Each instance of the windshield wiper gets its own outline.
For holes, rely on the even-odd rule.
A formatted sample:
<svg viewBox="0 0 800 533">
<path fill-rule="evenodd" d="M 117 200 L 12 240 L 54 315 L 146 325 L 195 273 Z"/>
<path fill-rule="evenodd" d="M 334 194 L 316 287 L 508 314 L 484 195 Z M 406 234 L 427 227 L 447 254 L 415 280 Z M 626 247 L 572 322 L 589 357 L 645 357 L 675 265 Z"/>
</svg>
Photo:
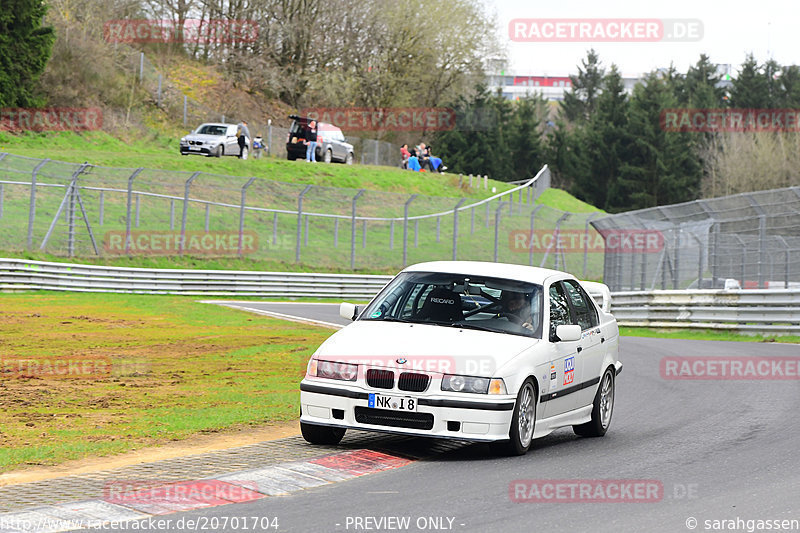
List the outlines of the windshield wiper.
<svg viewBox="0 0 800 533">
<path fill-rule="evenodd" d="M 506 331 L 494 328 L 490 328 L 486 326 L 483 326 L 471 323 L 461 322 L 456 322 L 448 324 L 448 325 L 465 329 L 471 329 L 475 330 L 492 332 L 501 333 L 506 333 Z"/>
<path fill-rule="evenodd" d="M 417 323 L 410 320 L 402 318 L 396 317 L 379 317 L 377 318 L 365 318 L 362 320 L 371 321 L 381 321 L 390 322 L 411 323 Z"/>
</svg>

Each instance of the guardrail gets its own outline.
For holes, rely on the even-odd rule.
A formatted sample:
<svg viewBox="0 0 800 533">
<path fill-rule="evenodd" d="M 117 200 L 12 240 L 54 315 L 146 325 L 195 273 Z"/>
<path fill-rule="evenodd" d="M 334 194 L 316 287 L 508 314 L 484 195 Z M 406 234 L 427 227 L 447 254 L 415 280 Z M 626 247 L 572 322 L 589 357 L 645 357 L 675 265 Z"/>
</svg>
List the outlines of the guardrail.
<svg viewBox="0 0 800 533">
<path fill-rule="evenodd" d="M 308 297 L 350 299 L 371 299 L 393 276 L 367 275 L 206 270 L 151 269 L 71 264 L 13 259 L 0 259 L 0 292 L 39 290 L 205 296 Z M 800 335 L 800 289 L 763 289 L 759 290 L 667 290 L 611 293 L 611 310 L 621 326 L 730 330 L 749 334 Z M 602 284 L 586 283 L 587 289 L 599 304 L 607 308 L 609 295 Z"/>
<path fill-rule="evenodd" d="M 0 259 L 0 292 L 39 290 L 54 290 L 59 291 L 218 296 L 305 297 L 371 299 L 393 276 L 304 273 L 238 271 L 222 270 L 199 270 L 153 269 L 69 264 L 12 259 Z"/>
<path fill-rule="evenodd" d="M 762 289 L 758 290 L 662 290 L 612 293 L 612 311 L 620 325 L 665 328 L 713 329 L 728 330 L 751 334 L 800 335 L 800 289 Z"/>
</svg>

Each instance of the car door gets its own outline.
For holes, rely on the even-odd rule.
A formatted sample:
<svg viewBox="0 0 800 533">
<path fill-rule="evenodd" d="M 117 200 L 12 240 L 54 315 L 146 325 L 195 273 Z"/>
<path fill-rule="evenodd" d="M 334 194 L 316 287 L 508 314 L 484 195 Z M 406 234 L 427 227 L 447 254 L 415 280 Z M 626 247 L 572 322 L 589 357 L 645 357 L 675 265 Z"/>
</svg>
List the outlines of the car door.
<svg viewBox="0 0 800 533">
<path fill-rule="evenodd" d="M 569 303 L 572 309 L 572 313 L 576 323 L 581 326 L 582 334 L 578 349 L 578 359 L 580 359 L 583 380 L 580 384 L 583 388 L 576 393 L 578 400 L 579 406 L 584 406 L 592 403 L 601 372 L 601 366 L 604 358 L 605 350 L 604 342 L 599 325 L 598 314 L 594 302 L 577 281 L 573 280 L 565 280 L 562 282 L 569 299 Z"/>
<path fill-rule="evenodd" d="M 240 148 L 238 144 L 238 139 L 236 135 L 238 127 L 235 125 L 229 125 L 227 129 L 225 141 L 225 155 L 240 155 Z"/>
<path fill-rule="evenodd" d="M 555 333 L 557 326 L 575 324 L 568 296 L 560 281 L 556 281 L 550 285 L 549 290 L 549 374 L 542 384 L 541 402 L 545 402 L 544 417 L 550 417 L 565 413 L 579 407 L 579 403 L 576 385 L 581 382 L 581 360 L 578 356 L 578 350 L 581 341 L 558 341 Z"/>
</svg>

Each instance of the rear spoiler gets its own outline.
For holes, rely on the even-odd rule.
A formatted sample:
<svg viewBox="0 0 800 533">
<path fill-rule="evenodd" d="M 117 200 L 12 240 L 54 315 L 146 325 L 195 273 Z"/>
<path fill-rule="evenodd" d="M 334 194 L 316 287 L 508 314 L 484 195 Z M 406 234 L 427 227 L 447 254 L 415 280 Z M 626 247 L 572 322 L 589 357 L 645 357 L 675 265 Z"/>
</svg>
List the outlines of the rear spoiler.
<svg viewBox="0 0 800 533">
<path fill-rule="evenodd" d="M 586 281 L 580 281 L 580 283 L 601 308 L 605 313 L 610 313 L 611 303 L 611 293 L 609 287 L 603 283 Z"/>
</svg>

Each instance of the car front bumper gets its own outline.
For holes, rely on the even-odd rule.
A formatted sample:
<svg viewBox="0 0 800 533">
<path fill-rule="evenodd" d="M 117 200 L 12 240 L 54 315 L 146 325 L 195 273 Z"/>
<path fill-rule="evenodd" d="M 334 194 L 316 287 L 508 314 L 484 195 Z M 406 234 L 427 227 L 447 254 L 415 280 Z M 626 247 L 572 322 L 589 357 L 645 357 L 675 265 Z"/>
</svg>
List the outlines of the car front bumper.
<svg viewBox="0 0 800 533">
<path fill-rule="evenodd" d="M 427 393 L 415 393 L 393 390 L 376 390 L 318 380 L 304 380 L 301 384 L 301 422 L 312 424 L 400 434 L 487 442 L 508 439 L 515 401 L 513 396 L 495 396 L 462 394 L 466 398 Z M 418 405 L 416 413 L 369 408 L 369 392 L 400 397 L 414 398 Z"/>
</svg>

